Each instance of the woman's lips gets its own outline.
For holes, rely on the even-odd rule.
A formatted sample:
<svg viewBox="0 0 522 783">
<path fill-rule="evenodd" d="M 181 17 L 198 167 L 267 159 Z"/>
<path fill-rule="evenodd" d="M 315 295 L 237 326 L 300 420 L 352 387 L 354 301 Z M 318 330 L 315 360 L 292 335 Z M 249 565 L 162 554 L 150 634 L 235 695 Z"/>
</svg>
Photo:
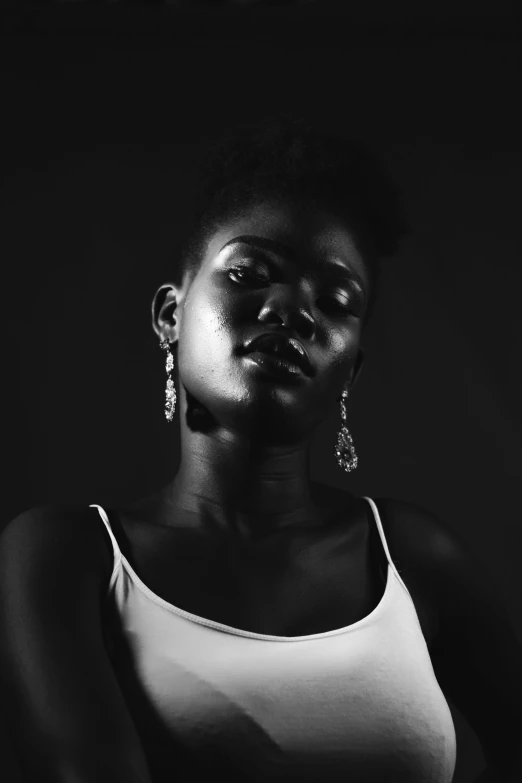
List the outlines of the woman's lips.
<svg viewBox="0 0 522 783">
<path fill-rule="evenodd" d="M 245 357 L 272 374 L 289 379 L 301 379 L 307 377 L 301 368 L 287 359 L 276 354 L 263 351 L 254 351 L 247 354 Z"/>
<path fill-rule="evenodd" d="M 246 347 L 247 352 L 255 351 L 259 351 L 270 354 L 275 354 L 279 357 L 286 360 L 292 364 L 299 366 L 306 375 L 312 376 L 314 373 L 314 368 L 303 345 L 297 339 L 290 337 L 278 331 L 272 331 L 259 335 L 249 342 Z"/>
</svg>

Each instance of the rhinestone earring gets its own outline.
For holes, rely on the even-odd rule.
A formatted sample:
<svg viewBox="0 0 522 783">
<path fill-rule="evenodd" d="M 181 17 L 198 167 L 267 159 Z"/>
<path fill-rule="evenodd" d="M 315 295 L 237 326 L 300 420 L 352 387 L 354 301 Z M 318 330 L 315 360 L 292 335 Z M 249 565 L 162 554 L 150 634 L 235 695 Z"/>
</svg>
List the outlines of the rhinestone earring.
<svg viewBox="0 0 522 783">
<path fill-rule="evenodd" d="M 160 348 L 166 351 L 166 364 L 167 380 L 165 394 L 166 399 L 165 406 L 165 415 L 168 421 L 172 422 L 176 403 L 176 393 L 171 373 L 174 366 L 174 361 L 173 356 L 170 350 L 170 342 L 166 339 L 160 342 Z"/>
<path fill-rule="evenodd" d="M 358 459 L 353 443 L 352 437 L 346 425 L 346 408 L 345 401 L 348 396 L 348 391 L 344 390 L 342 394 L 340 403 L 342 424 L 341 429 L 338 435 L 337 441 L 334 452 L 338 465 L 347 472 L 351 472 L 357 467 Z"/>
</svg>

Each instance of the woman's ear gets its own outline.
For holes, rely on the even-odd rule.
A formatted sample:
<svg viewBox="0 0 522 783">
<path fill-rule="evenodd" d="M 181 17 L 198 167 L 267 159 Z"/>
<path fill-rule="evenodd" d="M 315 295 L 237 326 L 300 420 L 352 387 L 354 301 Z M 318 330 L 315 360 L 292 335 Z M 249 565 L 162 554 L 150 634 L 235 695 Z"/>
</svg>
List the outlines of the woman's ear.
<svg viewBox="0 0 522 783">
<path fill-rule="evenodd" d="M 179 320 L 175 316 L 175 312 L 180 300 L 180 291 L 176 285 L 172 283 L 167 283 L 160 286 L 157 290 L 153 298 L 151 311 L 152 313 L 152 328 L 161 340 L 167 339 L 171 343 L 177 341 L 179 329 Z"/>
</svg>

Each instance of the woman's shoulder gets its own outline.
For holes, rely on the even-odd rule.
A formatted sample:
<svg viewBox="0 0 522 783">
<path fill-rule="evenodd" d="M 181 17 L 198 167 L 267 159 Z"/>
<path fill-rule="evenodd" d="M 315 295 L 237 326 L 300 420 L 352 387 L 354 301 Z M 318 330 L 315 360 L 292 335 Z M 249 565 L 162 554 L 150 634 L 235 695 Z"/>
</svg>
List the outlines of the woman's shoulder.
<svg viewBox="0 0 522 783">
<path fill-rule="evenodd" d="M 437 567 L 446 566 L 462 552 L 465 546 L 456 532 L 452 530 L 447 520 L 434 513 L 426 507 L 410 501 L 387 497 L 374 498 L 382 523 L 385 528 L 390 550 L 395 552 L 396 556 L 404 561 L 403 565 L 436 571 Z"/>
<path fill-rule="evenodd" d="M 74 568 L 77 574 L 82 568 L 92 576 L 97 575 L 101 581 L 110 576 L 112 569 L 112 560 L 105 541 L 106 535 L 103 530 L 103 524 L 96 509 L 83 504 L 49 504 L 32 507 L 23 511 L 8 522 L 0 532 L 0 567 L 5 563 L 15 564 L 26 573 L 46 571 L 57 574 L 67 573 Z"/>
<path fill-rule="evenodd" d="M 0 534 L 1 540 L 28 544 L 36 538 L 50 539 L 58 534 L 61 538 L 66 537 L 72 541 L 76 533 L 79 537 L 88 535 L 92 526 L 92 510 L 89 506 L 80 504 L 48 504 L 31 507 L 24 510 L 14 517 L 5 525 Z"/>
<path fill-rule="evenodd" d="M 323 484 L 314 484 L 314 492 L 332 507 L 338 509 L 353 519 L 357 518 L 376 523 L 377 516 L 383 531 L 393 561 L 399 569 L 424 571 L 429 565 L 433 572 L 455 554 L 457 549 L 462 546 L 462 542 L 445 521 L 425 507 L 410 501 L 389 497 L 357 495 L 345 489 Z M 378 510 L 376 516 L 373 506 Z M 367 498 L 372 501 L 371 505 Z"/>
<path fill-rule="evenodd" d="M 392 560 L 408 586 L 412 585 L 441 619 L 455 610 L 455 598 L 448 589 L 448 584 L 459 585 L 469 592 L 479 576 L 480 565 L 474 557 L 469 547 L 452 527 L 447 519 L 416 503 L 394 498 L 377 498 L 376 503 L 379 510 Z"/>
</svg>

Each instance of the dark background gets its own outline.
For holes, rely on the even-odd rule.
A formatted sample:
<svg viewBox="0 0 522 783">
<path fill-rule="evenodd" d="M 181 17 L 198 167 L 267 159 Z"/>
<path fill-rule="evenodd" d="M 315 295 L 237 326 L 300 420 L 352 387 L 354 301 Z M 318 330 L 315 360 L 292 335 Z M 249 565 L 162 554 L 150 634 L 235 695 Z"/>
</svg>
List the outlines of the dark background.
<svg viewBox="0 0 522 783">
<path fill-rule="evenodd" d="M 313 478 L 362 494 L 403 498 L 430 508 L 461 536 L 483 565 L 484 578 L 498 582 L 518 635 L 522 638 L 519 486 L 522 472 L 520 340 L 521 326 L 520 232 L 522 157 L 520 30 L 508 2 L 476 2 L 471 11 L 461 3 L 365 3 L 362 7 L 327 2 L 288 7 L 142 8 L 121 3 L 90 7 L 86 4 L 2 12 L 1 68 L 3 129 L 0 251 L 2 280 L 4 500 L 0 525 L 35 504 L 75 502 L 108 504 L 142 496 L 169 480 L 180 457 L 175 432 L 164 420 L 164 359 L 150 325 L 151 295 L 175 267 L 189 207 L 187 196 L 200 139 L 219 135 L 221 128 L 281 109 L 301 110 L 332 132 L 362 135 L 385 160 L 403 189 L 415 232 L 396 259 L 386 261 L 375 316 L 363 341 L 368 359 L 348 407 L 348 422 L 360 459 L 358 470 L 348 476 L 334 463 L 333 448 L 340 420 L 335 414 L 317 434 L 311 467 Z M 471 781 L 484 764 L 476 737 L 451 703 L 457 730 L 458 756 L 455 783 Z M 18 781 L 7 742 L 5 752 L 8 780 Z"/>
</svg>

